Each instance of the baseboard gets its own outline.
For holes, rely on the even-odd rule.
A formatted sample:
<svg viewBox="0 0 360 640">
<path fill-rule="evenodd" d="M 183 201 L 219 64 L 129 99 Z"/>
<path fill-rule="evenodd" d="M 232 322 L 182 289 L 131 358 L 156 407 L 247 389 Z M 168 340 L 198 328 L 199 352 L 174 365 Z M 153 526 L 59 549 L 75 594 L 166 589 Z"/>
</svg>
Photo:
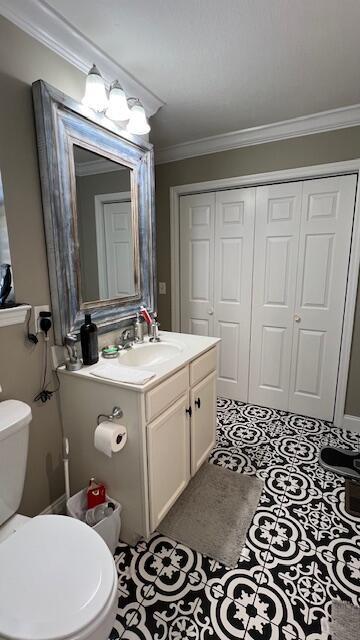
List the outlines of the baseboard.
<svg viewBox="0 0 360 640">
<path fill-rule="evenodd" d="M 345 428 L 360 434 L 360 417 L 357 416 L 347 415 L 345 413 L 343 421 L 343 425 Z"/>
<path fill-rule="evenodd" d="M 66 510 L 66 498 L 65 494 L 63 494 L 56 500 L 43 510 L 39 515 L 54 514 L 61 515 L 65 514 Z"/>
</svg>

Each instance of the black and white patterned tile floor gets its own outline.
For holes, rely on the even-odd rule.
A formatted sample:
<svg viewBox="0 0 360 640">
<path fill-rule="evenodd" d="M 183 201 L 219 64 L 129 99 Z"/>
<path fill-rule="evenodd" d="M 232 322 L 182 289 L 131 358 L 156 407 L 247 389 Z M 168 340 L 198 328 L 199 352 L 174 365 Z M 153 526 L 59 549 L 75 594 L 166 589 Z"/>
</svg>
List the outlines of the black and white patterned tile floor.
<svg viewBox="0 0 360 640">
<path fill-rule="evenodd" d="M 236 568 L 231 569 L 158 533 L 132 547 L 120 542 L 115 555 L 119 578 L 118 589 L 119 596 L 118 615 L 110 638 L 133 640 L 203 640 L 219 638 L 225 640 L 329 640 L 328 627 L 332 599 L 342 599 L 360 607 L 360 519 L 348 515 L 344 508 L 344 479 L 323 470 L 318 463 L 319 449 L 325 444 L 356 450 L 360 448 L 360 440 L 357 434 L 333 427 L 330 423 L 277 410 L 263 408 L 219 398 L 217 442 L 210 456 L 210 462 L 240 473 L 255 475 L 264 480 L 264 488 Z"/>
</svg>

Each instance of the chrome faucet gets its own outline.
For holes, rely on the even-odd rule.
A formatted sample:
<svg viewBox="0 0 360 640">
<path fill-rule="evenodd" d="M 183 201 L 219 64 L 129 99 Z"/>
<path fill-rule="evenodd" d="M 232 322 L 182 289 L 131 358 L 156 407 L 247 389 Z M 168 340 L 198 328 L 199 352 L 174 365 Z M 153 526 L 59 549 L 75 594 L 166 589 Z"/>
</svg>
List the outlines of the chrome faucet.
<svg viewBox="0 0 360 640">
<path fill-rule="evenodd" d="M 130 349 L 133 345 L 134 340 L 133 333 L 130 328 L 125 328 L 120 331 L 120 334 L 117 340 L 116 339 L 116 344 L 122 349 Z"/>
<path fill-rule="evenodd" d="M 144 342 L 144 323 L 139 310 L 136 315 L 136 319 L 134 325 L 134 339 L 135 343 L 139 344 Z"/>
<path fill-rule="evenodd" d="M 158 342 L 160 341 L 159 332 L 160 323 L 157 321 L 157 313 L 154 312 L 152 320 L 150 327 L 150 342 Z"/>
<path fill-rule="evenodd" d="M 78 370 L 82 367 L 82 363 L 77 351 L 77 338 L 76 334 L 68 333 L 64 339 L 64 344 L 67 350 L 69 358 L 66 361 L 66 369 L 72 371 Z"/>
</svg>

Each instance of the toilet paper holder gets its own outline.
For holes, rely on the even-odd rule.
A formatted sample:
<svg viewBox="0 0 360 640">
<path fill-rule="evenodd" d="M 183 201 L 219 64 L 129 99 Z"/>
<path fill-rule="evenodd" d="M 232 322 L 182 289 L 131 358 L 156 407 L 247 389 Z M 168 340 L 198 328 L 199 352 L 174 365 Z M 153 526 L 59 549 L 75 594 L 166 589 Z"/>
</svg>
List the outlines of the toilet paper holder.
<svg viewBox="0 0 360 640">
<path fill-rule="evenodd" d="M 112 411 L 112 413 L 108 415 L 106 414 L 99 414 L 97 418 L 97 424 L 98 426 L 103 419 L 104 419 L 112 421 L 123 417 L 123 412 L 121 408 L 117 406 L 115 406 Z"/>
</svg>

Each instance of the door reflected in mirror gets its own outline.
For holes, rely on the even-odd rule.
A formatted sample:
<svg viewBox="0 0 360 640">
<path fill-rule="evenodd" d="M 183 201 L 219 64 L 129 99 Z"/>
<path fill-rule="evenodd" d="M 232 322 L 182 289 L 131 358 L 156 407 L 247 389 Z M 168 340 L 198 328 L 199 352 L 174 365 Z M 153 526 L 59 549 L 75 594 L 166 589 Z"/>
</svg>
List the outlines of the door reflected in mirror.
<svg viewBox="0 0 360 640">
<path fill-rule="evenodd" d="M 82 304 L 133 297 L 137 294 L 138 284 L 138 258 L 136 248 L 137 221 L 133 219 L 133 209 L 131 201 L 131 170 L 125 166 L 79 146 L 73 145 L 76 185 L 77 234 L 79 247 L 81 294 Z"/>
</svg>

